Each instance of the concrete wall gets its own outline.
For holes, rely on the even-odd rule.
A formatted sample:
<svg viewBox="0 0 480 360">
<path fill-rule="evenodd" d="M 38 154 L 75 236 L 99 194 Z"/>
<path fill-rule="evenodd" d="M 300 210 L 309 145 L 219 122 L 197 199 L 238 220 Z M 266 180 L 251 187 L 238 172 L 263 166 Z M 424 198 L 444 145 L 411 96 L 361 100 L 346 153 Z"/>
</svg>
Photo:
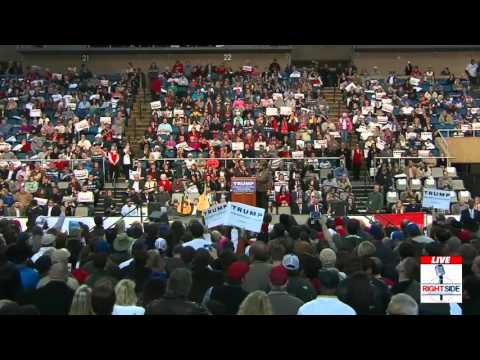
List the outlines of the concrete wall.
<svg viewBox="0 0 480 360">
<path fill-rule="evenodd" d="M 472 58 L 480 61 L 480 51 L 429 51 L 425 52 L 415 51 L 403 51 L 399 52 L 391 51 L 387 52 L 381 51 L 370 51 L 366 52 L 356 52 L 353 57 L 353 61 L 359 70 L 365 69 L 372 74 L 373 67 L 377 65 L 379 73 L 385 74 L 392 70 L 404 74 L 404 70 L 405 66 L 409 60 L 414 64 L 419 66 L 423 72 L 428 66 L 432 66 L 433 70 L 438 74 L 446 67 L 449 67 L 452 72 L 456 75 L 464 75 L 464 70 L 466 66 Z"/>
<path fill-rule="evenodd" d="M 171 67 L 177 58 L 184 63 L 188 61 L 192 64 L 208 64 L 206 63 L 221 64 L 224 60 L 224 53 L 211 53 L 207 54 L 105 54 L 89 54 L 88 67 L 95 73 L 117 73 L 126 69 L 128 62 L 132 62 L 134 66 L 147 70 L 152 62 L 156 62 L 158 66 L 162 69 L 167 66 Z M 55 71 L 62 71 L 68 67 L 81 64 L 81 54 L 56 54 L 58 55 L 33 53 L 24 55 L 24 65 L 37 65 Z M 266 53 L 232 53 L 231 67 L 238 68 L 250 60 L 253 65 L 257 65 L 262 71 L 269 66 L 275 57 L 282 67 L 286 66 L 290 60 L 290 54 Z"/>
<path fill-rule="evenodd" d="M 0 61 L 12 61 L 19 60 L 22 58 L 21 54 L 17 53 L 16 49 L 16 45 L 0 45 Z"/>
<path fill-rule="evenodd" d="M 353 45 L 294 45 L 292 53 L 292 61 L 309 61 L 315 59 L 315 60 L 324 61 L 349 60 L 353 54 Z"/>
</svg>

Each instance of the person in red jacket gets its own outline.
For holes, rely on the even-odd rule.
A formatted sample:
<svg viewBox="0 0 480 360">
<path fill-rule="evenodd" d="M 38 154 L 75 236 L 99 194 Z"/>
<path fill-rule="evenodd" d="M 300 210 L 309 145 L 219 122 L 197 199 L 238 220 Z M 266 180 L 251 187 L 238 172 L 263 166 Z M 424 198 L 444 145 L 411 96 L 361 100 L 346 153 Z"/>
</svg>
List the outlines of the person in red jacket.
<svg viewBox="0 0 480 360">
<path fill-rule="evenodd" d="M 114 180 L 112 179 L 118 180 L 119 171 L 120 165 L 120 156 L 118 152 L 117 151 L 116 145 L 112 145 L 111 149 L 110 150 L 107 154 L 107 160 L 109 172 L 109 178 L 112 182 Z"/>
<path fill-rule="evenodd" d="M 291 200 L 290 193 L 288 193 L 286 192 L 285 187 L 282 186 L 279 193 L 276 196 L 276 205 L 280 207 L 288 207 L 290 206 Z"/>
<path fill-rule="evenodd" d="M 363 153 L 358 143 L 355 146 L 354 150 L 352 151 L 353 167 L 354 180 L 359 180 L 361 165 L 362 167 L 363 157 Z"/>
<path fill-rule="evenodd" d="M 162 83 L 161 79 L 157 77 L 157 78 L 152 79 L 150 83 L 150 87 L 152 98 L 153 99 L 159 99 L 162 85 Z"/>
<path fill-rule="evenodd" d="M 164 188 L 166 192 L 170 193 L 171 192 L 172 184 L 165 174 L 163 174 L 160 176 L 160 180 L 158 183 L 158 187 L 162 187 Z"/>
<path fill-rule="evenodd" d="M 173 64 L 172 72 L 175 73 L 183 74 L 184 70 L 184 67 L 182 63 L 178 60 L 177 59 L 174 65 Z"/>
</svg>

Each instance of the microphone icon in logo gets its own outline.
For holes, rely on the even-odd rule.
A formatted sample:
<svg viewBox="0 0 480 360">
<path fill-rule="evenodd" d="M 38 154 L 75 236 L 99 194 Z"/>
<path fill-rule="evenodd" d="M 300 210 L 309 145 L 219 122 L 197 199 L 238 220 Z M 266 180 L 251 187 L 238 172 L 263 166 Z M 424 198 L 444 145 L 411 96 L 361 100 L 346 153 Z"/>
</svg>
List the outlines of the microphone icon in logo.
<svg viewBox="0 0 480 360">
<path fill-rule="evenodd" d="M 435 270 L 437 277 L 438 275 L 439 280 L 439 284 L 443 284 L 443 277 L 445 274 L 445 270 L 442 264 L 438 264 L 435 266 Z M 440 300 L 443 300 L 443 295 L 440 295 Z"/>
</svg>

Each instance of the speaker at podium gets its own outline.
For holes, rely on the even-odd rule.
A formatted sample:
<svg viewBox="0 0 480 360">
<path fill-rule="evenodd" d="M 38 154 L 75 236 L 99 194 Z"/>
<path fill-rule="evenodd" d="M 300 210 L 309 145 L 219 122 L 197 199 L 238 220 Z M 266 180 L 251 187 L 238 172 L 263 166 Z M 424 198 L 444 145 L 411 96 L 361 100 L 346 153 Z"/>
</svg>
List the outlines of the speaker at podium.
<svg viewBox="0 0 480 360">
<path fill-rule="evenodd" d="M 231 201 L 241 203 L 252 206 L 256 206 L 256 177 L 245 177 L 247 178 L 233 177 L 231 183 Z"/>
</svg>

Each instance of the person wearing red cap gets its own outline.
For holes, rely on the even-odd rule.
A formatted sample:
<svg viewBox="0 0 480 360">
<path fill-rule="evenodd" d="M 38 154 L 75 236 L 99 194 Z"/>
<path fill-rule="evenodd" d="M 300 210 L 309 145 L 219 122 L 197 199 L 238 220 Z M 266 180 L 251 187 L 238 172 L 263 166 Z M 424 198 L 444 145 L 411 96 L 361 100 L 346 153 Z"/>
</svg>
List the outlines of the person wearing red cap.
<svg viewBox="0 0 480 360">
<path fill-rule="evenodd" d="M 291 295 L 286 291 L 288 280 L 288 271 L 282 266 L 280 265 L 273 268 L 269 274 L 269 283 L 271 290 L 268 295 L 272 305 L 274 315 L 296 315 L 299 308 L 305 303 L 297 297 Z"/>
<path fill-rule="evenodd" d="M 234 315 L 238 313 L 239 307 L 248 294 L 242 287 L 245 277 L 249 270 L 249 265 L 243 261 L 235 261 L 228 267 L 227 274 L 227 281 L 222 285 L 213 287 L 207 290 L 207 291 L 201 304 L 208 308 L 210 303 L 214 303 L 223 305 L 223 309 L 222 313 L 225 315 Z"/>
</svg>

